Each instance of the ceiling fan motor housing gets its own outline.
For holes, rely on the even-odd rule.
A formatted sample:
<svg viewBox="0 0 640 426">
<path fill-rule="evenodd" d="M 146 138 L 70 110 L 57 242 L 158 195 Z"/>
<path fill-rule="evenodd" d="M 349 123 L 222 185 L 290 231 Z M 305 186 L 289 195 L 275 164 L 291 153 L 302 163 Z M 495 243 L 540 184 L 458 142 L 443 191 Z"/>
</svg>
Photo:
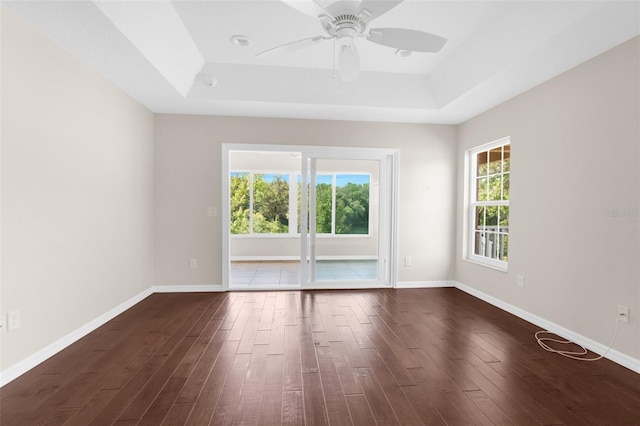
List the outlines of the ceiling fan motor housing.
<svg viewBox="0 0 640 426">
<path fill-rule="evenodd" d="M 346 13 L 336 16 L 333 20 L 325 19 L 321 19 L 325 30 L 329 36 L 339 38 L 347 37 L 354 38 L 365 34 L 367 27 L 367 23 L 361 18 L 352 13 Z"/>
</svg>

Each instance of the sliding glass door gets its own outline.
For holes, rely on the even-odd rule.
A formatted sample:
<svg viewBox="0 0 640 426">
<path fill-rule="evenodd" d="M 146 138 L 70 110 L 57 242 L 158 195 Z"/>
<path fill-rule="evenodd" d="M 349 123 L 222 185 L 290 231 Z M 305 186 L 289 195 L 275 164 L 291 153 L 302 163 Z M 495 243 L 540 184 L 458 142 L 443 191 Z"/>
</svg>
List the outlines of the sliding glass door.
<svg viewBox="0 0 640 426">
<path fill-rule="evenodd" d="M 245 290 L 295 288 L 356 288 L 390 286 L 394 281 L 393 220 L 395 150 L 359 148 L 224 144 L 223 149 L 223 236 L 223 281 L 225 288 Z"/>
<path fill-rule="evenodd" d="M 301 233 L 301 274 L 304 286 L 315 288 L 328 287 L 358 287 L 385 286 L 390 284 L 389 251 L 389 221 L 390 217 L 388 160 L 387 156 L 376 156 L 342 152 L 326 153 L 302 152 L 302 173 L 300 187 L 301 200 L 300 205 L 301 228 L 307 231 Z"/>
</svg>

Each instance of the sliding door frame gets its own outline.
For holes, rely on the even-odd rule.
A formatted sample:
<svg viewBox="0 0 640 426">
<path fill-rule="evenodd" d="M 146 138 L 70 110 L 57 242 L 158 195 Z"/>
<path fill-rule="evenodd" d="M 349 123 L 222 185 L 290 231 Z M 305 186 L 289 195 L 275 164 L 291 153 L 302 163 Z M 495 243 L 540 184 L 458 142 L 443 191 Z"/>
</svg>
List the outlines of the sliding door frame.
<svg viewBox="0 0 640 426">
<path fill-rule="evenodd" d="M 397 181 L 398 149 L 387 148 L 289 145 L 248 144 L 222 144 L 221 167 L 222 252 L 221 256 L 222 272 L 222 287 L 224 291 L 236 289 L 230 283 L 230 262 L 231 258 L 230 247 L 230 181 L 229 177 L 230 167 L 229 163 L 230 153 L 236 151 L 259 152 L 300 152 L 303 158 L 310 155 L 323 158 L 343 158 L 347 156 L 355 160 L 369 160 L 377 158 L 387 162 L 379 168 L 388 176 L 380 176 L 381 182 L 383 178 L 388 179 L 388 185 L 389 191 L 380 191 L 380 197 L 384 197 L 388 205 L 384 212 L 380 212 L 379 227 L 385 229 L 387 245 L 384 249 L 384 253 L 378 253 L 378 257 L 385 260 L 385 274 L 388 280 L 388 285 L 374 287 L 395 288 L 397 283 L 397 212 L 398 188 Z M 306 261 L 308 254 L 303 248 L 300 257 Z M 316 287 L 306 285 L 301 283 L 300 289 L 311 289 Z M 385 224 L 381 225 L 385 215 L 389 215 Z M 362 288 L 362 286 L 355 284 L 349 288 Z M 247 290 L 246 286 L 238 289 Z M 303 266 L 301 261 L 301 275 Z M 363 287 L 372 287 L 370 284 Z M 316 288 L 328 288 L 324 286 Z"/>
</svg>

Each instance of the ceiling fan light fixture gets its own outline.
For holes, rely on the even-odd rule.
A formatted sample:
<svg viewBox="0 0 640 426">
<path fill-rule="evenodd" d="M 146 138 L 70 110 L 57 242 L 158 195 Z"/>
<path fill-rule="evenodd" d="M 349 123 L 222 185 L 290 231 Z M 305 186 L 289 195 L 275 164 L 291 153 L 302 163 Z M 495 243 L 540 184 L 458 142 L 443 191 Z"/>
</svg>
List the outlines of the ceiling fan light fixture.
<svg viewBox="0 0 640 426">
<path fill-rule="evenodd" d="M 230 38 L 231 42 L 236 45 L 240 47 L 246 47 L 250 46 L 252 42 L 250 38 L 246 36 L 242 35 L 235 35 Z"/>
<path fill-rule="evenodd" d="M 338 72 L 342 81 L 345 82 L 352 81 L 358 78 L 360 67 L 360 63 L 359 54 L 355 45 L 354 39 L 348 37 L 344 37 L 338 40 Z"/>
</svg>

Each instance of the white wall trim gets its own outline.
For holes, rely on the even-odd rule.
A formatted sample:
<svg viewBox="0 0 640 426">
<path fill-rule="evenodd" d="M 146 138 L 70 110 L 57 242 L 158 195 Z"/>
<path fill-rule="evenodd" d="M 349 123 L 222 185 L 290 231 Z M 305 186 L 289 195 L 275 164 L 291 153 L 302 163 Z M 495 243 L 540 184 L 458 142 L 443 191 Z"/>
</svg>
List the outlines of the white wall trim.
<svg viewBox="0 0 640 426">
<path fill-rule="evenodd" d="M 220 284 L 214 284 L 212 285 L 172 285 L 154 286 L 149 289 L 154 293 L 171 293 L 194 292 L 194 293 L 201 292 L 222 292 L 224 287 Z"/>
<path fill-rule="evenodd" d="M 454 281 L 456 288 L 501 309 L 566 339 L 570 340 L 598 354 L 602 354 L 607 350 L 607 346 L 561 326 L 508 303 L 459 282 Z M 613 349 L 611 349 L 604 357 L 633 371 L 640 374 L 640 359 L 637 359 Z"/>
<path fill-rule="evenodd" d="M 90 333 L 133 306 L 145 299 L 153 293 L 152 288 L 149 288 L 96 318 L 88 323 L 45 347 L 28 357 L 8 368 L 0 373 L 0 388 L 38 365 Z"/>
<path fill-rule="evenodd" d="M 402 281 L 397 283 L 396 288 L 399 289 L 429 288 L 434 288 L 453 287 L 457 286 L 455 281 Z"/>
</svg>

